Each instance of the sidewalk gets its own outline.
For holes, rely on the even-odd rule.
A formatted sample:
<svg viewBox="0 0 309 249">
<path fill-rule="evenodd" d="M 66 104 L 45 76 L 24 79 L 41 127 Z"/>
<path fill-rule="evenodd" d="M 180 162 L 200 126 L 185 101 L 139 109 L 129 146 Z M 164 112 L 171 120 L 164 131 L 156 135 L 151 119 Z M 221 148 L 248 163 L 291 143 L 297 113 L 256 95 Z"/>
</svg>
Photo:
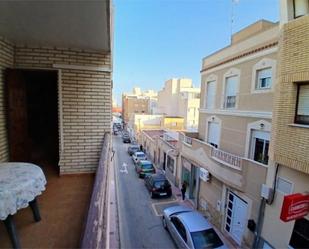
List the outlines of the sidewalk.
<svg viewBox="0 0 309 249">
<path fill-rule="evenodd" d="M 181 190 L 177 187 L 171 182 L 170 183 L 172 187 L 172 192 L 175 197 L 175 205 L 177 202 L 180 206 L 181 205 L 197 210 L 191 200 L 189 200 L 186 198 L 183 202 L 182 197 L 182 195 Z M 224 242 L 228 247 L 228 248 L 239 249 L 244 249 L 237 245 L 232 239 L 221 232 L 220 229 L 214 226 L 215 231 L 217 232 Z M 157 165 L 155 165 L 156 168 L 158 173 L 161 172 L 164 174 L 162 169 L 159 169 Z"/>
</svg>

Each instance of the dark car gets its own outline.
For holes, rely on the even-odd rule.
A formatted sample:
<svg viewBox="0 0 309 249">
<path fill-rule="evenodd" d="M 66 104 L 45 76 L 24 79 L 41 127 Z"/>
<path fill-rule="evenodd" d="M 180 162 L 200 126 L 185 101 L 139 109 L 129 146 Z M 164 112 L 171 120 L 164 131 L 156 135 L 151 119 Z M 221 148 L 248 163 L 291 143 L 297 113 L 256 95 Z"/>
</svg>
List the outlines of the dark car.
<svg viewBox="0 0 309 249">
<path fill-rule="evenodd" d="M 140 146 L 138 145 L 132 145 L 128 147 L 128 151 L 127 149 L 129 155 L 131 156 L 136 152 L 140 151 Z"/>
<path fill-rule="evenodd" d="M 164 196 L 170 197 L 172 194 L 172 190 L 171 185 L 167 179 L 166 179 L 165 175 L 161 174 L 155 174 L 151 175 L 145 176 L 145 185 L 150 192 L 151 198 L 157 197 Z"/>
<path fill-rule="evenodd" d="M 122 136 L 123 143 L 130 143 L 131 141 L 131 139 L 129 135 L 130 134 L 124 133 Z"/>
<path fill-rule="evenodd" d="M 135 169 L 138 174 L 140 178 L 143 178 L 147 175 L 151 174 L 155 174 L 155 169 L 151 161 L 145 160 L 139 160 L 135 165 Z"/>
</svg>

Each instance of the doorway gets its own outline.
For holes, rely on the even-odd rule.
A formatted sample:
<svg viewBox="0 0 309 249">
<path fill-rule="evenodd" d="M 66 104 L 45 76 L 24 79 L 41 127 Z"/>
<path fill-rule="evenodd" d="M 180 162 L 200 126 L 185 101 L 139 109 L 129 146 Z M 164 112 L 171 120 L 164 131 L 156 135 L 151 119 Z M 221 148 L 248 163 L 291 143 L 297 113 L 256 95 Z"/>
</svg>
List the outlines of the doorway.
<svg viewBox="0 0 309 249">
<path fill-rule="evenodd" d="M 41 166 L 52 165 L 58 172 L 59 150 L 58 117 L 58 86 L 57 82 L 58 78 L 57 71 L 36 70 L 8 69 L 6 73 L 7 118 L 9 153 L 10 161 L 19 161 L 35 163 Z"/>
<path fill-rule="evenodd" d="M 247 203 L 233 192 L 232 191 L 228 191 L 227 202 L 226 214 L 225 225 L 225 229 L 240 246 L 242 241 L 243 236 L 246 226 L 246 221 L 248 205 Z"/>
</svg>

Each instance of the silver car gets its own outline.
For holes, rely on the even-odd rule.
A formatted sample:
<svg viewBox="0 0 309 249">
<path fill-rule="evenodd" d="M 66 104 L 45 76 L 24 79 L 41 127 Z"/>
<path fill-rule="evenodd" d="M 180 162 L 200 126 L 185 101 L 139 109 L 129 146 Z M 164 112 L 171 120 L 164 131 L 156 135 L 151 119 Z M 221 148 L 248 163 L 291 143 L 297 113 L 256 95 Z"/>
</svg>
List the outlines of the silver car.
<svg viewBox="0 0 309 249">
<path fill-rule="evenodd" d="M 167 229 L 177 245 L 178 248 L 203 249 L 208 248 L 227 248 L 222 241 L 209 222 L 199 213 L 187 207 L 181 206 L 180 205 L 167 208 L 163 211 L 162 223 L 165 229 Z"/>
</svg>

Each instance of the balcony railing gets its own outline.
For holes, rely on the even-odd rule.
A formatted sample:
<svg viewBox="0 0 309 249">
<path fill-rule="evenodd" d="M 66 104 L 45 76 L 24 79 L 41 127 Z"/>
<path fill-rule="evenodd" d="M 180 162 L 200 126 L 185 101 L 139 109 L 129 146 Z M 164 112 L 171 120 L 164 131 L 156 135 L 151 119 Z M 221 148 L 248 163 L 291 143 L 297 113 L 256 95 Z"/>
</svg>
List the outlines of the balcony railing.
<svg viewBox="0 0 309 249">
<path fill-rule="evenodd" d="M 213 147 L 211 151 L 211 155 L 213 159 L 217 161 L 235 169 L 240 170 L 242 169 L 242 158 L 238 156 L 232 154 L 221 150 Z"/>
<path fill-rule="evenodd" d="M 184 142 L 187 144 L 192 145 L 192 138 L 187 136 L 184 137 Z"/>
<path fill-rule="evenodd" d="M 225 100 L 225 104 L 224 107 L 227 108 L 234 108 L 236 105 L 236 96 L 226 96 Z"/>
</svg>

